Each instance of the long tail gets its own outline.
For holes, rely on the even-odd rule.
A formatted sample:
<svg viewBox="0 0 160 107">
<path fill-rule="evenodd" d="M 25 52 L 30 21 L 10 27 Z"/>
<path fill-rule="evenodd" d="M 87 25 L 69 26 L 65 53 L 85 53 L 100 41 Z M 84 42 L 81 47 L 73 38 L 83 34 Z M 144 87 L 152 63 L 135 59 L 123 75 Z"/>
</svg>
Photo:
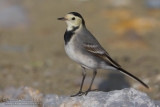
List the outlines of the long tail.
<svg viewBox="0 0 160 107">
<path fill-rule="evenodd" d="M 108 56 L 107 56 L 107 53 L 106 56 L 109 59 L 109 61 L 108 60 L 106 60 L 106 63 L 104 63 L 104 65 L 102 65 L 102 68 L 103 68 L 105 69 L 108 70 L 108 69 L 111 69 L 111 70 L 117 70 L 124 74 L 139 82 L 140 83 L 145 87 L 149 89 L 149 86 L 144 83 L 143 81 L 136 77 L 137 77 L 126 71 L 127 71 L 120 67 L 122 67 Z M 108 62 L 111 61 L 111 62 Z M 107 66 L 108 65 L 108 66 Z"/>
<path fill-rule="evenodd" d="M 139 82 L 145 87 L 149 89 L 149 86 L 147 85 L 141 80 L 135 76 L 128 72 L 122 68 L 116 67 L 119 71 L 128 76 L 134 79 L 135 80 L 137 80 Z"/>
</svg>

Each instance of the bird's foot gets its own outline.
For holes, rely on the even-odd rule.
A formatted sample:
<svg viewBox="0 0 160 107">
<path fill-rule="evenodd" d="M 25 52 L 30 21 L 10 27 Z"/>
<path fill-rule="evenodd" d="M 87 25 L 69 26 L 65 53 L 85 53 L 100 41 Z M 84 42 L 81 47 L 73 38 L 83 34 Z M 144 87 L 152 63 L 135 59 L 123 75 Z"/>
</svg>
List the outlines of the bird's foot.
<svg viewBox="0 0 160 107">
<path fill-rule="evenodd" d="M 89 92 L 94 91 L 98 91 L 98 89 L 93 89 L 95 90 L 88 89 L 88 90 L 84 92 L 86 96 Z"/>
<path fill-rule="evenodd" d="M 77 94 L 71 95 L 71 97 L 80 96 L 84 95 L 85 93 L 86 92 L 79 91 Z"/>
<path fill-rule="evenodd" d="M 70 96 L 72 97 L 85 95 L 83 94 L 87 95 L 89 92 L 94 91 L 98 91 L 98 89 L 93 89 L 95 90 L 88 89 L 88 90 L 84 92 L 80 91 L 76 94 L 72 95 Z"/>
</svg>

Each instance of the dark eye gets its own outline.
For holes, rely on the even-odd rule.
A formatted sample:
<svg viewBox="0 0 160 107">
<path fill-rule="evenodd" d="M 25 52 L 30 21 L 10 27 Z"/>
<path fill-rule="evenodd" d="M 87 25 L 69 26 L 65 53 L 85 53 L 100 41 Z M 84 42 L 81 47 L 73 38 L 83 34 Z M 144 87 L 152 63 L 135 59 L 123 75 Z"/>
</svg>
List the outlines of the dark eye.
<svg viewBox="0 0 160 107">
<path fill-rule="evenodd" d="M 73 17 L 72 20 L 75 20 L 75 17 Z"/>
</svg>

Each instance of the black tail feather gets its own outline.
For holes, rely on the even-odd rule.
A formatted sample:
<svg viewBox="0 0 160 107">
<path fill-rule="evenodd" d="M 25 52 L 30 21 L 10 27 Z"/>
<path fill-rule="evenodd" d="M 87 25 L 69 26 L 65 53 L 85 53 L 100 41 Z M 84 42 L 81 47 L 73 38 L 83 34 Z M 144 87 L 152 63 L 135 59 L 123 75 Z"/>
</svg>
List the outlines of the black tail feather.
<svg viewBox="0 0 160 107">
<path fill-rule="evenodd" d="M 122 68 L 116 68 L 121 72 L 134 79 L 141 83 L 143 86 L 149 89 L 149 86 L 147 85 L 141 80 L 135 76 L 128 72 Z"/>
</svg>

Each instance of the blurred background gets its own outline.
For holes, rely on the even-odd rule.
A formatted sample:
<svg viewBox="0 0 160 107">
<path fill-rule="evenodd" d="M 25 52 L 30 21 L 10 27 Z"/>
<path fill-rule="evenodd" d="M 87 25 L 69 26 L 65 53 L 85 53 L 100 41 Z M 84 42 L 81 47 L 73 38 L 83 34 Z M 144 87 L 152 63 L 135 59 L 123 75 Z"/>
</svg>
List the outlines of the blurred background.
<svg viewBox="0 0 160 107">
<path fill-rule="evenodd" d="M 81 75 L 81 67 L 70 59 L 69 59 L 64 50 L 64 42 L 63 37 L 66 27 L 65 23 L 57 20 L 57 18 L 65 15 L 70 12 L 75 11 L 81 13 L 85 20 L 87 27 L 114 59 L 128 71 L 138 77 L 150 86 L 150 90 L 146 89 L 137 82 L 123 75 L 118 72 L 99 70 L 96 78 L 93 87 L 103 91 L 108 91 L 132 87 L 147 93 L 152 98 L 156 100 L 160 100 L 160 26 L 160 0 L 106 0 L 102 1 L 94 0 L 0 0 L 0 92 L 7 89 L 16 88 L 23 86 L 28 86 L 38 90 L 45 94 L 52 93 L 60 95 L 70 95 L 79 91 L 82 76 Z M 84 86 L 84 90 L 88 89 L 92 75 L 92 71 L 88 70 L 87 77 Z"/>
</svg>

